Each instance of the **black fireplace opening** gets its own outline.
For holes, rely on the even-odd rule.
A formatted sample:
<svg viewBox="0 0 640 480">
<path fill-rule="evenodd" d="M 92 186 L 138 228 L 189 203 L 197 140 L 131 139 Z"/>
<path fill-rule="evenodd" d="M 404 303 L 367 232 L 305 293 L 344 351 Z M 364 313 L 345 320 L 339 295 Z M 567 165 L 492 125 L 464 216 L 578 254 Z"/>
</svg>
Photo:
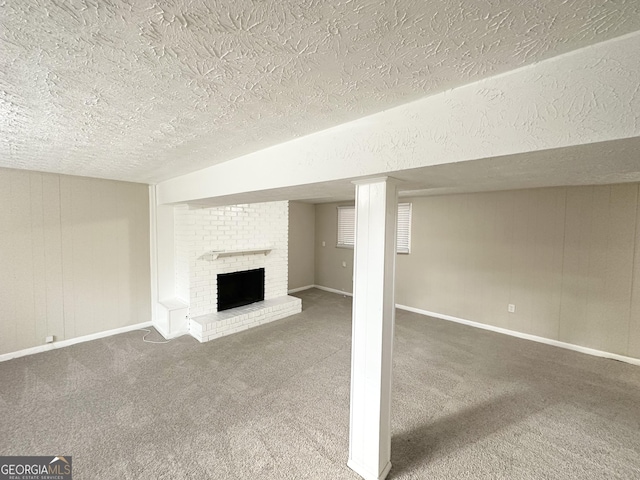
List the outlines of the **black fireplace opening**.
<svg viewBox="0 0 640 480">
<path fill-rule="evenodd" d="M 246 305 L 256 302 L 264 300 L 264 291 L 265 269 L 263 268 L 246 271 L 243 271 L 217 275 L 217 294 L 218 298 L 217 303 L 217 311 L 221 311 Z"/>
</svg>

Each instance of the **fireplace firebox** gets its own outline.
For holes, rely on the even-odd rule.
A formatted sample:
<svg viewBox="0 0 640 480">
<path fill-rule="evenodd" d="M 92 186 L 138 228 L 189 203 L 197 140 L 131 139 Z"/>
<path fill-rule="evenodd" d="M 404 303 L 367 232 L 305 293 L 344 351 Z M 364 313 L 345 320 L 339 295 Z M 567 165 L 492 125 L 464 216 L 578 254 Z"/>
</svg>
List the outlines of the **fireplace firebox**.
<svg viewBox="0 0 640 480">
<path fill-rule="evenodd" d="M 265 268 L 222 274 L 217 274 L 217 311 L 222 311 L 250 304 L 256 302 L 264 300 Z"/>
</svg>

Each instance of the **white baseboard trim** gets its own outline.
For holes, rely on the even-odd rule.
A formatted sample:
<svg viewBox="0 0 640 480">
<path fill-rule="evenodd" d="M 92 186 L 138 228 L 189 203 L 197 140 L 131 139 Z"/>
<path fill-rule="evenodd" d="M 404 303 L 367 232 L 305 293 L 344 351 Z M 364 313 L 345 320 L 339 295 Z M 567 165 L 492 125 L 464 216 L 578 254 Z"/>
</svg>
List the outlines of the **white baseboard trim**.
<svg viewBox="0 0 640 480">
<path fill-rule="evenodd" d="M 635 365 L 640 366 L 640 359 L 603 351 L 547 338 L 493 326 L 456 317 L 398 304 L 396 304 L 396 308 L 436 318 L 466 325 L 515 337 L 562 348 L 599 357 L 607 358 Z"/>
<path fill-rule="evenodd" d="M 128 326 L 127 326 L 105 331 L 65 340 L 55 342 L 0 355 L 0 362 L 1 362 L 25 356 L 39 353 L 73 345 L 114 335 L 150 327 L 153 326 L 151 321 Z"/>
<path fill-rule="evenodd" d="M 315 288 L 325 291 L 351 297 L 354 295 L 350 292 L 347 292 L 319 285 L 314 285 Z"/>
<path fill-rule="evenodd" d="M 307 290 L 312 288 L 316 288 L 325 291 L 342 295 L 351 297 L 354 295 L 350 292 L 347 292 L 340 290 L 332 288 L 313 284 L 315 285 L 310 285 L 298 288 L 293 289 L 288 291 L 289 294 Z"/>
<path fill-rule="evenodd" d="M 310 289 L 315 287 L 315 285 L 309 285 L 301 287 L 300 287 L 288 290 L 288 294 L 294 293 Z"/>
<path fill-rule="evenodd" d="M 162 335 L 165 340 L 171 340 L 179 337 L 185 335 L 189 334 L 188 325 L 189 327 L 189 323 L 187 320 L 186 324 L 187 328 L 170 334 L 168 333 L 162 328 L 158 325 L 156 323 L 152 322 L 151 326 L 157 330 L 160 335 Z"/>
</svg>

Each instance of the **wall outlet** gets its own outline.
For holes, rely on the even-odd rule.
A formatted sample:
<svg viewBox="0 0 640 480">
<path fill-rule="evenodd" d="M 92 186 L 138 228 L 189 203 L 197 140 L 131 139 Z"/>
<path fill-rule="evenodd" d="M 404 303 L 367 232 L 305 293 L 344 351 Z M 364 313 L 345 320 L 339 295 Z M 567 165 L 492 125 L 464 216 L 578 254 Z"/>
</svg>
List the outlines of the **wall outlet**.
<svg viewBox="0 0 640 480">
<path fill-rule="evenodd" d="M 515 308 L 516 308 L 514 304 L 508 304 L 508 312 L 511 313 L 515 313 Z"/>
<path fill-rule="evenodd" d="M 326 242 L 324 241 L 322 241 L 322 247 L 325 247 L 326 246 Z"/>
<path fill-rule="evenodd" d="M 347 262 L 345 261 L 342 262 L 342 267 L 346 268 L 347 266 Z"/>
<path fill-rule="evenodd" d="M 46 336 L 45 341 L 45 343 L 52 343 L 54 340 L 54 336 Z"/>
</svg>

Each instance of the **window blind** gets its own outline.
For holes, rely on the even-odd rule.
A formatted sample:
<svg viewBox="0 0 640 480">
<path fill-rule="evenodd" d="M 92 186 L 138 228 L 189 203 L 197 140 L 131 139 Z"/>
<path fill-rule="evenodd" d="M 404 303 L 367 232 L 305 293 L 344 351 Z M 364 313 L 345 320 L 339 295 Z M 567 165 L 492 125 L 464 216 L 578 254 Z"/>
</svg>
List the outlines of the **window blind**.
<svg viewBox="0 0 640 480">
<path fill-rule="evenodd" d="M 338 222 L 337 245 L 339 247 L 348 247 L 353 248 L 355 243 L 355 207 L 351 206 L 338 206 Z"/>
<path fill-rule="evenodd" d="M 355 243 L 355 207 L 351 206 L 338 206 L 338 220 L 337 247 L 344 247 L 353 248 Z M 397 232 L 397 253 L 410 253 L 411 233 L 411 203 L 402 203 L 398 205 Z"/>
<path fill-rule="evenodd" d="M 411 203 L 402 203 L 398 205 L 397 232 L 397 253 L 410 253 L 411 235 Z"/>
</svg>

